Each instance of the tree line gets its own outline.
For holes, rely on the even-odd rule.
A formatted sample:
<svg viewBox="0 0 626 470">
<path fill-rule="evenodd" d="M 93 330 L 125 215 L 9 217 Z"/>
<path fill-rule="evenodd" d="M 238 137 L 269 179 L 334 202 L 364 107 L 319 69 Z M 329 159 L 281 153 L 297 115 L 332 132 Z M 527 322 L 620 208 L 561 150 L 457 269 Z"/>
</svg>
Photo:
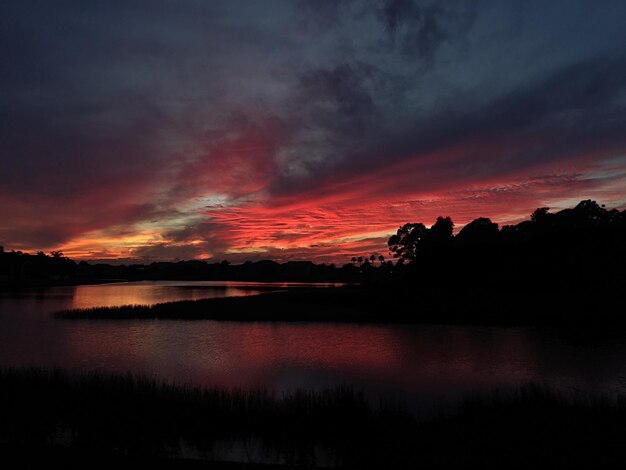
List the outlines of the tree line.
<svg viewBox="0 0 626 470">
<path fill-rule="evenodd" d="M 623 233 L 626 226 L 626 210 L 608 209 L 591 200 L 583 200 L 577 206 L 554 213 L 547 207 L 538 208 L 531 214 L 530 219 L 514 225 L 506 225 L 501 228 L 489 218 L 480 217 L 465 225 L 455 237 L 453 233 L 454 223 L 450 217 L 439 217 L 429 229 L 422 223 L 408 223 L 400 227 L 388 241 L 389 251 L 397 258 L 412 262 L 429 253 L 456 248 L 479 250 L 489 246 L 492 250 L 498 247 L 533 243 L 537 242 L 550 245 L 567 244 L 576 241 L 583 243 L 599 242 L 601 238 L 607 238 L 611 245 L 621 240 L 617 236 Z"/>
<path fill-rule="evenodd" d="M 480 217 L 467 224 L 455 236 L 453 221 L 448 217 L 439 217 L 429 229 L 422 222 L 402 225 L 388 241 L 390 252 L 407 266 L 404 270 L 394 269 L 402 278 L 395 284 L 401 286 L 407 284 L 408 289 L 397 289 L 408 295 L 413 292 L 430 292 L 432 308 L 437 308 L 437 292 L 451 294 L 468 304 L 479 305 L 483 308 L 496 309 L 489 303 L 507 305 L 516 302 L 528 309 L 546 309 L 545 299 L 549 298 L 553 309 L 560 309 L 565 305 L 587 305 L 594 310 L 600 301 L 613 298 L 626 280 L 626 210 L 608 209 L 592 200 L 583 200 L 574 207 L 554 212 L 545 207 L 537 208 L 526 221 L 501 227 L 488 218 Z"/>
<path fill-rule="evenodd" d="M 498 285 L 554 283 L 580 283 L 584 280 L 613 284 L 623 276 L 623 264 L 626 260 L 626 210 L 608 209 L 591 200 L 584 200 L 574 207 L 553 213 L 546 207 L 537 208 L 526 221 L 501 227 L 488 218 L 480 217 L 467 224 L 456 235 L 451 217 L 439 216 L 430 228 L 421 222 L 404 224 L 387 240 L 391 259 L 379 253 L 352 257 L 351 261 L 340 267 L 330 264 L 317 264 L 307 261 L 279 263 L 268 260 L 233 265 L 226 261 L 218 263 L 196 260 L 142 264 L 114 265 L 103 263 L 74 262 L 58 251 L 33 255 L 19 251 L 6 251 L 0 246 L 0 286 L 32 284 L 97 282 L 103 280 L 199 279 L 214 280 L 370 282 L 420 278 L 422 283 L 443 287 L 456 286 Z"/>
</svg>

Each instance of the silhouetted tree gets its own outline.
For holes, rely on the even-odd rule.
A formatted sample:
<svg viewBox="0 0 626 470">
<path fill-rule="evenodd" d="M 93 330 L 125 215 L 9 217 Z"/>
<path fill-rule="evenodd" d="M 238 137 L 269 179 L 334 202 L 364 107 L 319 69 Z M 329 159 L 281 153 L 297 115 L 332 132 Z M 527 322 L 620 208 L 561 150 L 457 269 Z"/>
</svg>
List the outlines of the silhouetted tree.
<svg viewBox="0 0 626 470">
<path fill-rule="evenodd" d="M 398 257 L 410 261 L 414 260 L 421 247 L 421 245 L 426 235 L 427 230 L 423 223 L 407 223 L 398 229 L 396 234 L 391 237 L 388 242 L 389 249 L 393 254 L 394 257 Z"/>
<path fill-rule="evenodd" d="M 547 207 L 540 207 L 542 208 L 537 208 L 531 215 L 531 221 L 536 223 L 540 223 L 546 220 L 551 215 L 549 212 L 549 208 Z"/>
<path fill-rule="evenodd" d="M 453 241 L 453 230 L 454 224 L 451 218 L 439 216 L 434 224 L 427 230 L 425 239 L 424 241 L 427 248 L 447 246 Z"/>
<path fill-rule="evenodd" d="M 604 208 L 599 205 L 596 201 L 590 200 L 583 200 L 573 209 L 580 213 L 585 215 L 591 219 L 597 219 L 602 217 L 606 211 Z"/>
<path fill-rule="evenodd" d="M 456 241 L 460 244 L 488 244 L 497 241 L 499 233 L 498 224 L 493 222 L 488 218 L 480 217 L 467 224 L 459 233 L 456 237 Z"/>
</svg>

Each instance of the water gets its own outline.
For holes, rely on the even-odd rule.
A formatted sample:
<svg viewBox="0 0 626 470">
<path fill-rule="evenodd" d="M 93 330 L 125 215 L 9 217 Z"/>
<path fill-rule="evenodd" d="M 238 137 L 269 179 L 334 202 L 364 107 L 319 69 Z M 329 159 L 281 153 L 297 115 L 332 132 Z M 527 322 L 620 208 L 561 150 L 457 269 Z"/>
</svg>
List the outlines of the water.
<svg viewBox="0 0 626 470">
<path fill-rule="evenodd" d="M 0 366 L 57 366 L 73 371 L 133 372 L 205 386 L 262 387 L 283 391 L 299 388 L 323 388 L 346 384 L 365 389 L 369 393 L 400 397 L 421 408 L 452 401 L 468 392 L 513 387 L 529 381 L 543 382 L 560 389 L 614 394 L 626 392 L 626 342 L 619 338 L 572 337 L 526 328 L 457 327 L 453 326 L 247 323 L 204 321 L 155 320 L 95 321 L 52 319 L 50 313 L 65 308 L 161 302 L 166 301 L 254 294 L 267 289 L 295 288 L 294 285 L 220 282 L 143 282 L 102 285 L 52 288 L 0 294 Z"/>
</svg>

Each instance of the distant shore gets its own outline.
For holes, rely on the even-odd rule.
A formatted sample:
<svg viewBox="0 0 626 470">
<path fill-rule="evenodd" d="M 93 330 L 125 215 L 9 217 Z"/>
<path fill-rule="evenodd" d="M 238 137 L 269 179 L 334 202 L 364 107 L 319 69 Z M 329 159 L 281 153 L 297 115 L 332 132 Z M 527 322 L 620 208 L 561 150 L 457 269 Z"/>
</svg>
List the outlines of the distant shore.
<svg viewBox="0 0 626 470">
<path fill-rule="evenodd" d="M 40 289 L 54 287 L 72 287 L 84 285 L 96 285 L 123 282 L 129 282 L 124 279 L 95 279 L 85 280 L 71 279 L 69 280 L 32 280 L 21 282 L 10 282 L 0 283 L 0 292 L 12 292 L 30 289 Z"/>
</svg>

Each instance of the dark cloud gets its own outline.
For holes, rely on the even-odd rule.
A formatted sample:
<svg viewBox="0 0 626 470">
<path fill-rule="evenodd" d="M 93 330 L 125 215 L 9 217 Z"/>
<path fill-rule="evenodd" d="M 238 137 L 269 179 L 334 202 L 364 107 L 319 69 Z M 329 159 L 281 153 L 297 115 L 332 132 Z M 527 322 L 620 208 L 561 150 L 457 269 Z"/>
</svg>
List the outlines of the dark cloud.
<svg viewBox="0 0 626 470">
<path fill-rule="evenodd" d="M 300 80 L 303 94 L 310 99 L 317 101 L 320 105 L 329 104 L 333 107 L 328 112 L 347 123 L 339 126 L 341 130 L 345 130 L 345 125 L 355 126 L 362 131 L 364 121 L 368 119 L 375 111 L 372 98 L 364 86 L 364 81 L 369 75 L 367 68 L 354 66 L 347 64 L 343 64 L 330 70 L 316 70 L 303 75 Z M 319 111 L 312 115 L 313 124 L 319 124 L 326 125 L 329 116 L 325 116 Z M 339 122 L 335 121 L 330 124 L 335 128 Z"/>
<path fill-rule="evenodd" d="M 430 160 L 432 153 L 449 147 L 466 145 L 467 153 L 460 162 L 456 153 L 453 160 L 442 159 L 428 164 L 438 166 L 447 179 L 474 181 L 497 174 L 502 175 L 539 164 L 546 164 L 580 156 L 596 150 L 599 157 L 609 151 L 624 151 L 626 147 L 626 102 L 620 98 L 626 95 L 626 59 L 610 57 L 595 57 L 583 62 L 564 66 L 551 74 L 476 107 L 466 108 L 463 103 L 448 102 L 437 114 L 421 116 L 417 113 L 412 118 L 391 128 L 383 127 L 384 123 L 371 117 L 374 111 L 371 96 L 358 94 L 360 81 L 354 74 L 350 75 L 353 82 L 343 97 L 336 98 L 336 102 L 365 103 L 360 109 L 358 105 L 350 107 L 362 112 L 350 116 L 349 122 L 359 124 L 358 135 L 341 124 L 342 112 L 333 113 L 322 126 L 333 131 L 330 139 L 342 142 L 353 141 L 353 148 L 343 148 L 342 158 L 333 159 L 309 180 L 317 186 L 326 179 L 337 180 L 362 171 L 376 171 L 405 159 Z M 501 143 L 490 149 L 480 146 L 478 151 L 471 149 L 480 141 Z M 298 190 L 303 186 L 291 187 L 288 181 L 281 189 Z M 416 174 L 415 185 L 422 185 L 420 178 Z M 334 87 L 334 91 L 341 92 L 341 87 Z"/>
<path fill-rule="evenodd" d="M 168 243 L 157 243 L 155 244 L 135 248 L 130 251 L 130 260 L 141 263 L 165 260 L 187 260 L 199 258 L 207 259 L 202 246 L 192 245 L 175 245 Z"/>
<path fill-rule="evenodd" d="M 423 2 L 411 0 L 386 0 L 380 10 L 380 15 L 391 40 L 399 48 L 401 52 L 409 58 L 431 60 L 442 42 L 449 38 L 445 23 L 446 13 L 441 2 Z"/>
<path fill-rule="evenodd" d="M 297 4 L 298 12 L 297 18 L 298 28 L 302 30 L 324 31 L 338 26 L 341 22 L 348 9 L 354 2 L 350 0 L 340 2 L 333 0 L 298 0 Z"/>
</svg>

